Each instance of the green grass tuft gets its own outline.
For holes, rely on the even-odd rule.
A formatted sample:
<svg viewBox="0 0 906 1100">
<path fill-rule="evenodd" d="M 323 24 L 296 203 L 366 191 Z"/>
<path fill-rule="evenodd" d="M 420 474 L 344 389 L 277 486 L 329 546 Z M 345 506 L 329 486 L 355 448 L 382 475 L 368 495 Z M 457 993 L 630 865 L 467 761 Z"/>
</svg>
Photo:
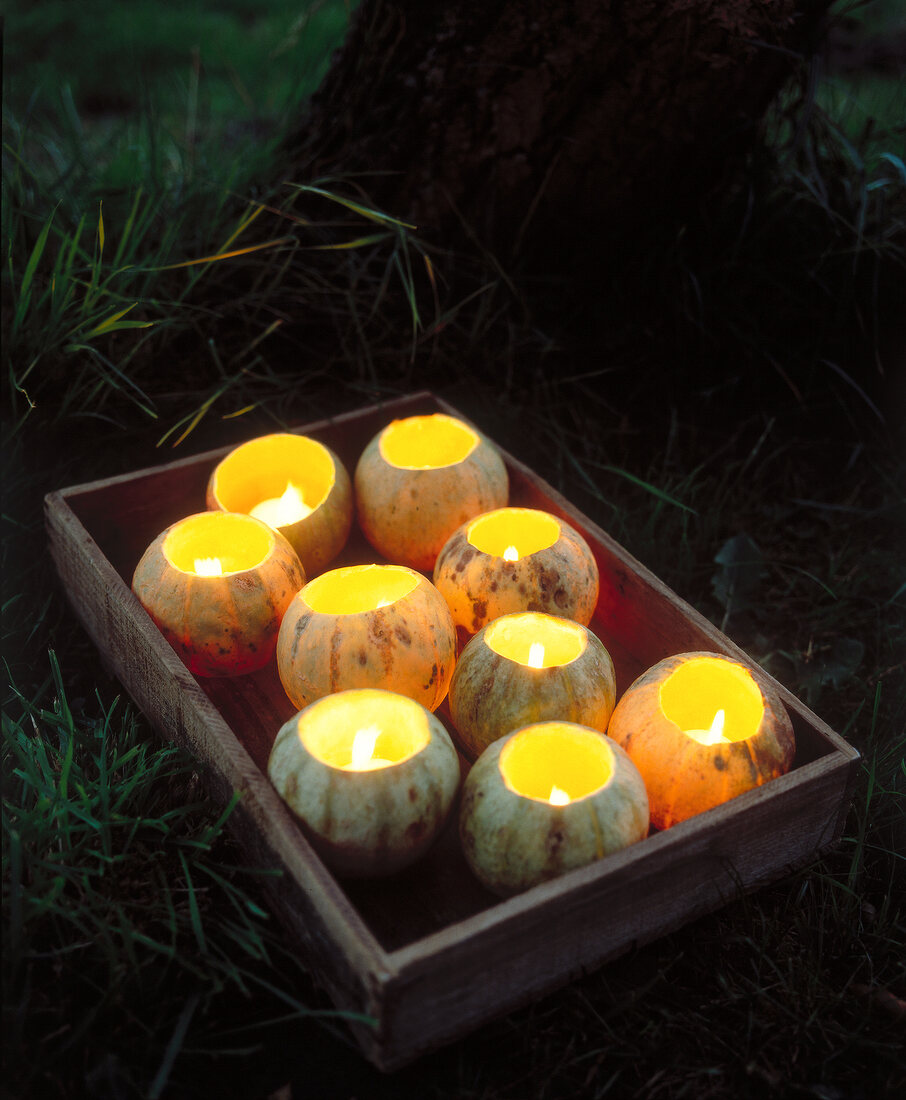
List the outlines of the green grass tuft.
<svg viewBox="0 0 906 1100">
<path fill-rule="evenodd" d="M 264 992 L 281 1006 L 281 1014 L 302 1018 L 313 1012 L 274 977 L 286 963 L 256 893 L 261 873 L 236 866 L 223 831 L 239 796 L 215 815 L 186 754 L 174 747 L 152 745 L 143 722 L 117 699 L 74 711 L 67 696 L 60 666 L 51 651 L 49 678 L 36 700 L 25 699 L 14 687 L 3 716 L 3 952 L 5 1076 L 24 1094 L 98 1070 L 81 1059 L 100 1056 L 85 1040 L 88 1033 L 108 1036 L 102 1047 L 137 1089 L 162 1096 L 177 1056 L 219 1042 L 203 1019 L 219 996 L 230 990 L 249 1001 Z"/>
</svg>

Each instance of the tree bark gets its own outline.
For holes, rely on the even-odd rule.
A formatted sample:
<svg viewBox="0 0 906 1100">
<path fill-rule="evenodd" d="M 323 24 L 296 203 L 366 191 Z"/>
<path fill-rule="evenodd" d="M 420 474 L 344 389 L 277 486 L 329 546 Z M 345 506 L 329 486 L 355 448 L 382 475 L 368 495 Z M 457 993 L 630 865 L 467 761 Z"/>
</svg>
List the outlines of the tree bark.
<svg viewBox="0 0 906 1100">
<path fill-rule="evenodd" d="M 292 154 L 295 168 L 307 177 L 339 171 L 360 174 L 360 183 L 386 210 L 417 222 L 424 234 L 446 241 L 464 229 L 505 256 L 540 246 L 544 255 L 582 242 L 600 245 L 654 215 L 678 210 L 715 189 L 733 161 L 750 143 L 756 125 L 791 68 L 795 44 L 818 22 L 829 0 L 485 0 L 481 3 L 363 0 L 346 42 L 311 107 Z"/>
</svg>

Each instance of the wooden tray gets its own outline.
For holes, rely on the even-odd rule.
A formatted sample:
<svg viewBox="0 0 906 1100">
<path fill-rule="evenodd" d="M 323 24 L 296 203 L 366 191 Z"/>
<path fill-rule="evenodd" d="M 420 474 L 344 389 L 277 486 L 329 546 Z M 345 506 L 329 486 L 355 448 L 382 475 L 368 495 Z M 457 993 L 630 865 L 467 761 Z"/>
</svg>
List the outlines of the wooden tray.
<svg viewBox="0 0 906 1100">
<path fill-rule="evenodd" d="M 395 1068 L 643 942 L 649 941 L 812 859 L 840 837 L 859 754 L 779 684 L 774 684 L 791 714 L 798 743 L 794 770 L 777 780 L 623 851 L 508 900 L 498 901 L 473 878 L 458 848 L 456 809 L 438 843 L 421 863 L 389 881 L 339 882 L 318 859 L 266 776 L 267 757 L 277 730 L 295 711 L 279 684 L 275 663 L 254 675 L 233 679 L 197 679 L 188 672 L 130 591 L 132 573 L 144 549 L 165 526 L 204 507 L 206 478 L 226 448 L 169 464 L 52 493 L 45 500 L 50 547 L 67 596 L 110 667 L 162 736 L 188 746 L 203 764 L 212 795 L 224 802 L 235 789 L 241 801 L 231 820 L 249 861 L 284 872 L 269 878 L 272 906 L 339 1007 L 374 1018 L 351 1025 L 366 1056 L 383 1070 Z M 511 504 L 543 508 L 566 519 L 584 534 L 596 557 L 601 575 L 600 598 L 592 628 L 611 651 L 620 694 L 638 674 L 669 653 L 708 649 L 748 660 L 744 653 L 526 466 L 504 453 L 511 481 Z M 331 445 L 352 472 L 365 443 L 393 417 L 438 411 L 462 415 L 430 393 L 420 393 L 298 429 Z M 374 558 L 356 530 L 339 564 Z"/>
</svg>

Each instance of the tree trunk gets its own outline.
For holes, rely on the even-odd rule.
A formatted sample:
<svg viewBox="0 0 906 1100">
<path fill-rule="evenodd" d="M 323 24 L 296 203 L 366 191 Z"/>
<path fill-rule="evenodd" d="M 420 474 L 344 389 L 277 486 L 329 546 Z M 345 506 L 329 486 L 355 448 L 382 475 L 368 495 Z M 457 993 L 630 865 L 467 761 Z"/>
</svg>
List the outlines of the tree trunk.
<svg viewBox="0 0 906 1100">
<path fill-rule="evenodd" d="M 754 128 L 791 67 L 792 49 L 817 22 L 829 0 L 494 0 L 427 3 L 423 0 L 363 0 L 346 43 L 317 96 L 293 154 L 294 167 L 308 178 L 330 172 L 361 173 L 360 183 L 387 211 L 415 220 L 424 234 L 447 242 L 464 228 L 505 256 L 540 245 L 544 255 L 583 242 L 603 243 L 656 214 L 675 212 L 714 189 L 752 138 Z"/>
</svg>

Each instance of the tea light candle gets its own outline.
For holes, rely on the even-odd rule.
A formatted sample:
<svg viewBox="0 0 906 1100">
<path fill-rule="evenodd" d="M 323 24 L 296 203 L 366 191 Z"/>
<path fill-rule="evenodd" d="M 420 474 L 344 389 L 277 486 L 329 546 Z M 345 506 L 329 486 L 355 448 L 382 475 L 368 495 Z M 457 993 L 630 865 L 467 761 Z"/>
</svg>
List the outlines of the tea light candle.
<svg viewBox="0 0 906 1100">
<path fill-rule="evenodd" d="M 375 756 L 376 742 L 382 731 L 378 725 L 373 724 L 356 729 L 350 752 L 350 760 L 348 764 L 343 765 L 345 770 L 356 771 L 367 771 L 389 766 L 399 761 L 384 757 Z"/>
<path fill-rule="evenodd" d="M 313 509 L 306 504 L 300 490 L 292 481 L 288 481 L 282 496 L 269 498 L 261 501 L 250 509 L 249 514 L 276 529 L 291 526 L 311 515 Z"/>
<path fill-rule="evenodd" d="M 300 708 L 325 695 L 351 688 L 372 687 L 390 689 L 413 698 L 433 711 L 445 697 L 455 663 L 456 633 L 445 601 L 425 576 L 405 566 L 371 564 L 333 569 L 312 580 L 298 593 L 284 616 L 277 645 L 277 668 L 287 696 Z"/>
<path fill-rule="evenodd" d="M 778 696 L 764 677 L 724 654 L 693 652 L 671 656 L 657 663 L 634 682 L 616 705 L 608 730 L 610 736 L 624 747 L 643 775 L 650 795 L 652 823 L 661 830 L 720 804 L 789 771 L 795 755 L 795 742 L 792 723 Z"/>
<path fill-rule="evenodd" d="M 473 766 L 464 784 L 460 816 L 460 836 L 465 857 L 476 876 L 492 891 L 505 897 L 608 855 L 644 838 L 649 830 L 648 801 L 643 780 L 625 752 L 607 736 L 582 725 L 559 721 L 532 724 L 492 743 Z"/>
<path fill-rule="evenodd" d="M 723 733 L 726 713 L 724 709 L 718 709 L 708 729 L 689 729 L 683 730 L 686 736 L 704 745 L 711 745 L 731 742 Z"/>
<path fill-rule="evenodd" d="M 444 413 L 397 419 L 377 434 L 363 451 L 355 470 L 355 491 L 359 525 L 371 545 L 387 559 L 429 573 L 444 542 L 462 522 L 482 512 L 506 504 L 508 497 L 508 474 L 498 451 L 479 433 L 465 422 Z"/>
<path fill-rule="evenodd" d="M 605 731 L 614 707 L 616 690 L 613 663 L 606 648 L 597 636 L 580 623 L 538 612 L 506 614 L 490 622 L 466 644 L 457 662 L 449 688 L 449 711 L 462 746 L 471 759 L 476 757 L 493 741 L 518 728 L 546 719 L 557 718 Z"/>
<path fill-rule="evenodd" d="M 598 599 L 599 570 L 586 540 L 567 522 L 541 510 L 509 507 L 490 511 L 460 526 L 441 549 L 433 572 L 434 582 L 450 607 L 456 625 L 476 634 L 484 625 L 503 614 L 520 611 L 540 611 L 588 624 L 594 613 Z"/>
<path fill-rule="evenodd" d="M 205 512 L 185 518 L 162 532 L 146 550 L 134 572 L 132 590 L 192 673 L 205 676 L 240 675 L 263 667 L 273 656 L 283 615 L 306 578 L 296 553 L 282 535 L 251 516 L 222 512 Z"/>
<path fill-rule="evenodd" d="M 363 877 L 392 874 L 423 856 L 447 819 L 459 781 L 459 765 L 456 751 L 442 723 L 424 707 L 407 697 L 381 689 L 358 689 L 326 696 L 302 710 L 285 724 L 278 733 L 269 758 L 268 774 L 277 790 L 300 820 L 316 851 L 338 874 Z"/>
<path fill-rule="evenodd" d="M 353 493 L 350 478 L 340 459 L 325 445 L 309 437 L 286 433 L 274 433 L 251 440 L 235 448 L 214 468 L 207 487 L 207 504 L 210 509 L 249 513 L 280 531 L 296 550 L 308 576 L 312 576 L 321 571 L 345 546 L 351 527 L 353 512 Z"/>
</svg>

